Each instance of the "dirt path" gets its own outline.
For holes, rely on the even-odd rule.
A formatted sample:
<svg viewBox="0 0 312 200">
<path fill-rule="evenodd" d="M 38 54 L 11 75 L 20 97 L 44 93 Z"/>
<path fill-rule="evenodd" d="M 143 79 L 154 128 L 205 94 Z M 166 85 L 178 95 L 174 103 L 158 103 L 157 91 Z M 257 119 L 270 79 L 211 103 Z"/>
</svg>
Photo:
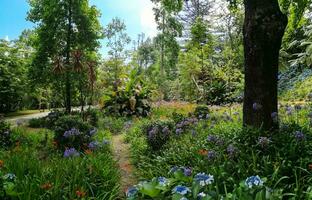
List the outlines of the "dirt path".
<svg viewBox="0 0 312 200">
<path fill-rule="evenodd" d="M 133 167 L 130 162 L 130 159 L 129 144 L 124 143 L 123 136 L 125 135 L 121 134 L 119 135 L 115 135 L 112 137 L 113 153 L 115 158 L 118 163 L 121 173 L 121 192 L 124 194 L 128 187 L 133 185 L 136 184 L 136 179 L 133 174 Z"/>
</svg>

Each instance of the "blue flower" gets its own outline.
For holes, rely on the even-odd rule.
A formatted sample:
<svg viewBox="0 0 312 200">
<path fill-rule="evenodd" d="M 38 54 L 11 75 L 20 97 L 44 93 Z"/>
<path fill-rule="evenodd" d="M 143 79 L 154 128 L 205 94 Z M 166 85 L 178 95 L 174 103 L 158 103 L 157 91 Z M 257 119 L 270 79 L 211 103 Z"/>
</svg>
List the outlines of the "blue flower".
<svg viewBox="0 0 312 200">
<path fill-rule="evenodd" d="M 218 138 L 218 137 L 214 135 L 210 135 L 207 137 L 207 141 L 210 142 L 214 143 L 217 142 Z"/>
<path fill-rule="evenodd" d="M 258 175 L 256 176 L 252 176 L 247 178 L 245 182 L 245 185 L 249 188 L 251 188 L 255 186 L 263 186 L 263 182 L 259 176 Z"/>
<path fill-rule="evenodd" d="M 187 187 L 179 185 L 175 187 L 172 191 L 173 193 L 182 194 L 180 195 L 185 195 L 189 192 L 191 192 L 191 190 Z"/>
<path fill-rule="evenodd" d="M 214 179 L 213 175 L 208 174 L 210 175 L 208 175 L 204 173 L 199 173 L 195 175 L 194 180 L 200 184 L 202 186 L 208 185 L 213 183 Z"/>
<path fill-rule="evenodd" d="M 234 157 L 235 156 L 237 151 L 235 146 L 231 144 L 227 147 L 227 149 L 226 150 L 228 154 L 230 157 Z"/>
<path fill-rule="evenodd" d="M 64 156 L 65 158 L 72 157 L 76 157 L 80 155 L 78 151 L 74 148 L 69 148 L 71 149 L 66 149 L 64 152 Z"/>
<path fill-rule="evenodd" d="M 93 141 L 89 143 L 88 146 L 89 149 L 93 150 L 97 149 L 100 145 L 98 141 Z"/>
<path fill-rule="evenodd" d="M 129 187 L 126 192 L 126 196 L 129 197 L 135 197 L 137 195 L 138 191 L 139 190 L 135 187 Z"/>
<path fill-rule="evenodd" d="M 207 196 L 204 192 L 202 192 L 198 194 L 198 198 L 201 199 Z"/>
<path fill-rule="evenodd" d="M 89 135 L 92 136 L 96 134 L 97 133 L 97 129 L 95 128 L 93 128 L 93 129 L 89 131 Z"/>
<path fill-rule="evenodd" d="M 294 134 L 295 138 L 298 140 L 304 140 L 305 138 L 305 137 L 304 133 L 300 131 L 296 131 Z"/>
<path fill-rule="evenodd" d="M 71 129 L 67 131 L 64 131 L 66 132 L 62 135 L 66 138 L 71 137 L 73 136 L 77 136 L 80 135 L 80 131 L 78 129 L 74 128 Z"/>
<path fill-rule="evenodd" d="M 192 169 L 190 168 L 184 168 L 184 175 L 187 176 L 191 176 L 192 174 Z"/>
<path fill-rule="evenodd" d="M 176 134 L 178 135 L 184 132 L 183 131 L 181 128 L 177 128 L 179 129 L 176 129 Z"/>
<path fill-rule="evenodd" d="M 163 177 L 158 177 L 158 179 L 157 179 L 160 186 L 168 186 L 169 184 L 169 180 L 167 178 Z"/>
<path fill-rule="evenodd" d="M 272 142 L 269 138 L 265 137 L 259 137 L 258 142 L 259 145 L 264 148 L 265 146 L 266 148 L 269 144 L 270 143 Z"/>
<path fill-rule="evenodd" d="M 168 127 L 164 127 L 162 130 L 162 133 L 167 134 L 165 135 L 169 134 L 169 130 L 170 131 Z"/>
<path fill-rule="evenodd" d="M 213 159 L 217 158 L 218 155 L 216 154 L 218 153 L 213 150 L 211 150 L 209 151 L 208 152 L 207 156 L 208 160 L 215 160 Z"/>
<path fill-rule="evenodd" d="M 16 179 L 16 175 L 12 173 L 9 173 L 3 176 L 4 181 L 5 180 L 8 181 L 14 181 Z"/>
</svg>

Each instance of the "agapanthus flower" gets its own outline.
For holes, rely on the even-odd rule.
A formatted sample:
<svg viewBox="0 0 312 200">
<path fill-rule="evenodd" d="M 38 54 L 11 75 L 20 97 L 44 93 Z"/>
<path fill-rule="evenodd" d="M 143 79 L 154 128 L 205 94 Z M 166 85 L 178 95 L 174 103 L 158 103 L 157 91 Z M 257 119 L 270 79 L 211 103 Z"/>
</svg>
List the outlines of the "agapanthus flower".
<svg viewBox="0 0 312 200">
<path fill-rule="evenodd" d="M 150 139 L 154 138 L 154 137 L 157 133 L 158 132 L 158 128 L 157 127 L 153 127 L 148 133 L 148 138 Z"/>
<path fill-rule="evenodd" d="M 74 148 L 68 148 L 70 149 L 66 149 L 64 152 L 64 156 L 65 158 L 72 157 L 76 157 L 80 155 L 78 151 Z"/>
<path fill-rule="evenodd" d="M 262 147 L 267 147 L 272 141 L 267 137 L 259 137 L 258 142 L 258 144 Z"/>
<path fill-rule="evenodd" d="M 100 145 L 98 141 L 93 141 L 89 143 L 88 146 L 89 149 L 93 150 L 97 149 Z"/>
<path fill-rule="evenodd" d="M 111 144 L 110 143 L 110 141 L 105 139 L 103 139 L 102 144 L 105 145 Z"/>
<path fill-rule="evenodd" d="M 245 185 L 249 188 L 251 188 L 255 186 L 261 186 L 263 185 L 263 181 L 261 179 L 257 174 L 256 176 L 252 176 L 247 178 L 245 182 Z"/>
<path fill-rule="evenodd" d="M 278 113 L 276 112 L 272 112 L 271 115 L 272 120 L 275 122 L 279 121 L 278 120 Z"/>
<path fill-rule="evenodd" d="M 89 131 L 89 135 L 92 136 L 96 134 L 97 133 L 97 129 L 95 128 L 93 128 L 93 129 Z"/>
<path fill-rule="evenodd" d="M 218 139 L 218 137 L 214 135 L 210 135 L 207 137 L 207 141 L 210 142 L 215 143 Z"/>
<path fill-rule="evenodd" d="M 227 148 L 226 150 L 228 154 L 230 157 L 234 157 L 236 155 L 237 151 L 236 147 L 234 145 L 230 144 Z"/>
<path fill-rule="evenodd" d="M 285 108 L 286 112 L 287 115 L 292 115 L 293 114 L 293 110 L 291 106 L 288 106 Z"/>
<path fill-rule="evenodd" d="M 257 103 L 253 103 L 252 108 L 253 106 L 253 110 L 257 111 L 262 109 L 263 106 L 261 104 Z"/>
<path fill-rule="evenodd" d="M 64 132 L 63 136 L 66 138 L 74 136 L 76 136 L 80 135 L 80 131 L 78 129 L 74 128 L 73 128 L 69 130 Z"/>
<path fill-rule="evenodd" d="M 208 174 L 208 175 L 204 173 L 199 173 L 195 175 L 194 180 L 200 184 L 200 186 L 204 186 L 209 185 L 213 183 L 214 179 L 213 175 Z"/>
<path fill-rule="evenodd" d="M 302 131 L 296 131 L 294 134 L 295 137 L 298 141 L 303 140 L 305 139 L 305 135 L 304 134 Z"/>
<path fill-rule="evenodd" d="M 162 133 L 167 134 L 169 134 L 169 130 L 170 131 L 168 127 L 167 126 L 162 129 Z"/>
<path fill-rule="evenodd" d="M 189 192 L 191 192 L 191 191 L 188 187 L 179 185 L 175 187 L 172 191 L 173 193 L 182 194 L 180 195 L 185 195 Z"/>
<path fill-rule="evenodd" d="M 198 198 L 201 199 L 202 199 L 202 198 L 207 196 L 204 192 L 200 192 L 198 195 Z"/>
<path fill-rule="evenodd" d="M 139 190 L 135 187 L 129 187 L 126 192 L 126 196 L 129 197 L 135 197 L 137 195 L 138 191 Z"/>
<path fill-rule="evenodd" d="M 192 174 L 192 169 L 190 168 L 184 168 L 184 175 L 187 176 L 191 176 Z"/>
<path fill-rule="evenodd" d="M 183 133 L 183 130 L 181 128 L 177 128 L 179 129 L 176 129 L 176 134 L 178 135 Z"/>
<path fill-rule="evenodd" d="M 168 186 L 169 184 L 169 180 L 167 178 L 163 177 L 158 177 L 158 179 L 157 179 L 160 186 Z"/>
<path fill-rule="evenodd" d="M 218 155 L 216 151 L 212 150 L 210 150 L 209 152 L 208 150 L 207 156 L 208 160 L 212 160 L 216 159 Z"/>
<path fill-rule="evenodd" d="M 16 175 L 12 173 L 8 173 L 4 175 L 3 178 L 4 180 L 9 181 L 14 181 L 16 179 Z"/>
</svg>

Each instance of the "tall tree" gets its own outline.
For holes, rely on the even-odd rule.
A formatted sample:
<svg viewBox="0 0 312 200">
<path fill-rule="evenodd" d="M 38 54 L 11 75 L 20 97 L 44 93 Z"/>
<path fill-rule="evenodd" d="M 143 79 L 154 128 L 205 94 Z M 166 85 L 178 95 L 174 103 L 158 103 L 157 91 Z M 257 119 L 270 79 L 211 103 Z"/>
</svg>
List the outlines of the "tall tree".
<svg viewBox="0 0 312 200">
<path fill-rule="evenodd" d="M 130 37 L 127 35 L 126 30 L 126 26 L 124 22 L 120 19 L 116 17 L 109 23 L 105 29 L 105 36 L 108 40 L 107 47 L 111 48 L 110 49 L 108 53 L 112 62 L 109 62 L 113 64 L 112 74 L 114 78 L 114 83 L 113 87 L 115 92 L 118 92 L 118 86 L 120 83 L 119 76 L 121 73 L 123 64 L 127 57 L 127 52 L 126 47 L 131 41 Z"/>
<path fill-rule="evenodd" d="M 100 15 L 99 11 L 93 6 L 89 6 L 89 0 L 65 0 L 61 1 L 57 0 L 29 0 L 31 8 L 28 14 L 28 20 L 29 20 L 37 24 L 37 30 L 38 39 L 36 48 L 37 52 L 33 64 L 32 72 L 34 80 L 43 84 L 58 79 L 55 83 L 56 86 L 58 81 L 62 81 L 64 83 L 65 103 L 66 111 L 70 114 L 72 102 L 73 80 L 73 73 L 75 58 L 72 57 L 74 51 L 79 50 L 85 54 L 96 51 L 99 46 L 98 40 L 102 36 L 101 31 L 101 27 L 98 19 Z M 59 72 L 57 75 L 53 75 L 52 71 Z"/>
<path fill-rule="evenodd" d="M 279 53 L 283 36 L 287 25 L 287 16 L 281 12 L 279 5 L 278 0 L 244 0 L 245 10 L 244 35 L 245 75 L 245 89 L 244 93 L 243 120 L 244 125 L 256 127 L 261 127 L 265 130 L 269 130 L 273 128 L 278 128 L 272 116 L 278 113 L 278 109 L 277 105 L 278 101 L 277 97 L 278 67 Z"/>
</svg>

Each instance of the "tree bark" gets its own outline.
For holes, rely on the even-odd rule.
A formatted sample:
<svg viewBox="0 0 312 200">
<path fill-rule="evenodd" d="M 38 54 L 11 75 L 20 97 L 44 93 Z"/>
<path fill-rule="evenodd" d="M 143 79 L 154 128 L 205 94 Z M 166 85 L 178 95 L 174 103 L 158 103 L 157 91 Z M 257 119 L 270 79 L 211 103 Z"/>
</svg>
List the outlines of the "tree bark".
<svg viewBox="0 0 312 200">
<path fill-rule="evenodd" d="M 71 112 L 71 89 L 70 70 L 70 57 L 71 45 L 72 19 L 72 0 L 69 0 L 68 9 L 68 26 L 66 50 L 66 80 L 65 87 L 66 93 L 65 91 L 66 99 L 66 113 L 70 114 Z"/>
<path fill-rule="evenodd" d="M 287 25 L 287 16 L 281 12 L 278 2 L 278 0 L 244 0 L 245 10 L 244 36 L 245 64 L 245 89 L 244 93 L 243 120 L 244 126 L 250 126 L 267 130 L 278 129 L 278 122 L 272 117 L 272 113 L 278 112 L 278 99 L 277 94 L 278 72 L 278 67 L 279 53 L 283 36 Z"/>
</svg>

